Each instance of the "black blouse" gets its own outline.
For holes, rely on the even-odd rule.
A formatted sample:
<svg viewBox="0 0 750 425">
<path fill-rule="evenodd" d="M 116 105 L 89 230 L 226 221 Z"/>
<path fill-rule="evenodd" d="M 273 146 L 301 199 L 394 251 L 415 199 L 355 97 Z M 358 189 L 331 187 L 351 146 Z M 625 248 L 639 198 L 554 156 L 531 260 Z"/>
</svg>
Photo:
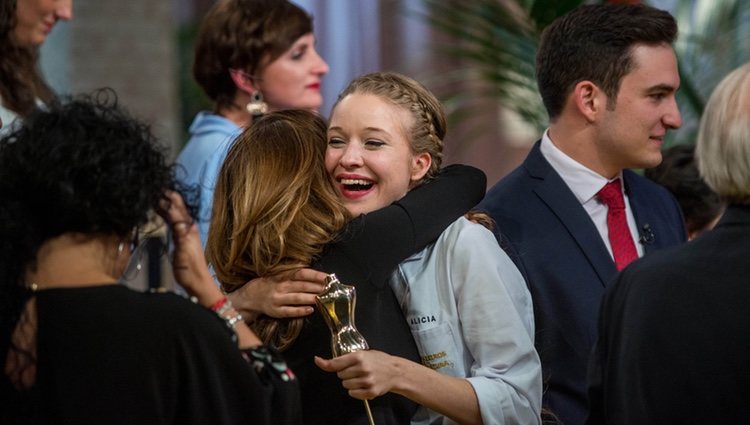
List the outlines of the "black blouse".
<svg viewBox="0 0 750 425">
<path fill-rule="evenodd" d="M 28 391 L 17 392 L 4 374 L 0 374 L 0 423 L 93 424 L 299 424 L 299 388 L 285 364 L 264 349 L 240 352 L 232 339 L 232 332 L 215 313 L 172 293 L 141 293 L 120 285 L 103 285 L 94 287 L 49 289 L 35 293 L 38 315 L 36 383 Z"/>
</svg>

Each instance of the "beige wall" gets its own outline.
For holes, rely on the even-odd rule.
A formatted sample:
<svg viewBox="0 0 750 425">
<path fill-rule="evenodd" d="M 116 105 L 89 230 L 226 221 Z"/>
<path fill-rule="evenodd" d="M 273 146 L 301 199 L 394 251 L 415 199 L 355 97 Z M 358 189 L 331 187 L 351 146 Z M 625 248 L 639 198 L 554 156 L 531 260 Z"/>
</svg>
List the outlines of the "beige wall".
<svg viewBox="0 0 750 425">
<path fill-rule="evenodd" d="M 120 103 L 135 116 L 152 124 L 153 131 L 165 145 L 170 147 L 172 155 L 176 154 L 175 146 L 180 146 L 181 124 L 178 120 L 178 83 L 176 73 L 177 44 L 176 39 L 176 14 L 171 0 L 74 0 L 74 19 L 68 23 L 60 23 L 42 49 L 42 67 L 46 77 L 55 90 L 61 94 L 88 93 L 97 88 L 110 87 L 117 92 Z M 128 285 L 140 288 L 146 287 L 149 263 L 144 251 L 143 270 Z M 159 265 L 163 276 L 162 281 L 171 288 L 173 281 L 165 255 Z"/>
<path fill-rule="evenodd" d="M 171 0 L 74 0 L 74 19 L 52 33 L 50 43 L 42 52 L 44 70 L 58 92 L 65 94 L 88 92 L 101 87 L 111 87 L 116 91 L 122 104 L 138 117 L 152 123 L 154 131 L 163 142 L 171 146 L 180 136 L 176 71 L 175 15 Z"/>
</svg>

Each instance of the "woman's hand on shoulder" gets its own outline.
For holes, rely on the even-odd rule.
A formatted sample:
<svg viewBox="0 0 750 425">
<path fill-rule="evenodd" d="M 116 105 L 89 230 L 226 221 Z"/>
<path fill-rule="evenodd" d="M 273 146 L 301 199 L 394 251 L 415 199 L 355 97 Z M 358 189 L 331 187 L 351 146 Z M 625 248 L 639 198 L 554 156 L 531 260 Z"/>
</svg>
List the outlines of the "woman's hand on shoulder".
<svg viewBox="0 0 750 425">
<path fill-rule="evenodd" d="M 261 313 L 274 318 L 292 318 L 306 316 L 314 312 L 315 296 L 321 293 L 325 286 L 326 273 L 308 268 L 300 268 L 292 273 L 253 279 L 228 295 L 233 304 L 243 316 L 253 318 Z"/>
</svg>

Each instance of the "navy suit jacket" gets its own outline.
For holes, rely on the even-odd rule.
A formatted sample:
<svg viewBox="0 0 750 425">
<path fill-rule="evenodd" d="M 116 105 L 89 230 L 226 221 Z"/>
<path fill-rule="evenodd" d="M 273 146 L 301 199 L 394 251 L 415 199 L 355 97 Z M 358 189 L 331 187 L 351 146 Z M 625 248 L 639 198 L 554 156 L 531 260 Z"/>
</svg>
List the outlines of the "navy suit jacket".
<svg viewBox="0 0 750 425">
<path fill-rule="evenodd" d="M 536 346 L 541 358 L 545 382 L 544 406 L 561 419 L 565 425 L 583 424 L 587 414 L 586 387 L 587 364 L 596 336 L 598 309 L 607 284 L 617 273 L 614 262 L 592 220 L 567 185 L 544 157 L 537 142 L 522 165 L 500 181 L 489 191 L 479 206 L 497 222 L 501 234 L 508 239 L 515 253 L 511 257 L 525 274 L 534 303 L 536 327 Z M 646 252 L 679 244 L 687 239 L 681 211 L 677 203 L 667 190 L 629 170 L 623 170 L 624 185 Z"/>
</svg>

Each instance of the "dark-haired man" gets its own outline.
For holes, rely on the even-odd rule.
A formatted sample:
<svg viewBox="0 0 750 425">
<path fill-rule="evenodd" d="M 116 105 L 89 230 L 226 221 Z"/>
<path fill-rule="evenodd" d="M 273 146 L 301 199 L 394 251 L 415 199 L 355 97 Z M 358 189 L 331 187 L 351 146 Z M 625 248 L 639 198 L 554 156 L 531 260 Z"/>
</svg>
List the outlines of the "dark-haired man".
<svg viewBox="0 0 750 425">
<path fill-rule="evenodd" d="M 583 424 L 587 415 L 586 377 L 589 355 L 595 339 L 598 307 L 606 286 L 618 270 L 649 251 L 682 243 L 686 237 L 679 206 L 666 190 L 627 169 L 653 167 L 660 163 L 662 141 L 668 130 L 681 126 L 681 117 L 674 97 L 680 83 L 675 54 L 671 46 L 678 30 L 671 14 L 647 6 L 592 5 L 580 7 L 553 22 L 543 33 L 536 64 L 538 86 L 550 119 L 550 126 L 531 151 L 524 163 L 490 190 L 480 206 L 493 217 L 518 254 L 519 268 L 525 269 L 534 302 L 536 326 L 536 346 L 542 360 L 546 389 L 544 405 L 567 425 Z"/>
<path fill-rule="evenodd" d="M 750 247 L 750 130 L 750 117 L 750 64 L 745 64 L 725 77 L 713 91 L 702 114 L 695 150 L 700 176 L 719 197 L 727 202 L 727 207 L 716 227 L 686 244 L 650 255 L 624 270 L 604 296 L 599 319 L 598 338 L 589 369 L 590 425 L 670 425 L 739 424 L 747 422 L 750 412 L 746 394 L 750 381 L 750 364 L 747 359 L 750 348 L 750 310 L 746 307 L 750 298 L 748 251 Z"/>
</svg>

